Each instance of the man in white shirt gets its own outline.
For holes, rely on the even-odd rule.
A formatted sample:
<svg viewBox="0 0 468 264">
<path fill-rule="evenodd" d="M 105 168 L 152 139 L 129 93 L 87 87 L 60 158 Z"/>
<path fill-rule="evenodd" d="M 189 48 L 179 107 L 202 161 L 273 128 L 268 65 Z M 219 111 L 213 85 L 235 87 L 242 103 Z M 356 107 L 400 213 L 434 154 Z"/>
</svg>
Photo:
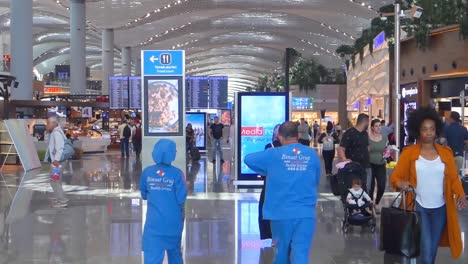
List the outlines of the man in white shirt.
<svg viewBox="0 0 468 264">
<path fill-rule="evenodd" d="M 51 172 L 56 167 L 60 172 L 55 179 L 51 176 L 50 183 L 54 193 L 55 200 L 52 207 L 67 207 L 68 200 L 65 196 L 62 185 L 61 176 L 62 167 L 61 163 L 65 145 L 65 140 L 66 138 L 64 133 L 60 127 L 58 121 L 57 117 L 52 117 L 47 120 L 47 129 L 49 133 L 49 137 L 48 148 L 45 157 L 45 162 L 50 162 L 52 166 Z"/>
</svg>

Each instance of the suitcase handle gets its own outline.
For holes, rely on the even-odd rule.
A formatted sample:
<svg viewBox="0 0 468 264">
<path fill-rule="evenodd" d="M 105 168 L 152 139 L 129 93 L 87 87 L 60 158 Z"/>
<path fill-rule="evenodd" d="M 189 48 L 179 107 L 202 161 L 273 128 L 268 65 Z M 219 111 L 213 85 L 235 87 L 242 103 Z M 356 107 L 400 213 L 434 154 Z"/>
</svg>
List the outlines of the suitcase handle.
<svg viewBox="0 0 468 264">
<path fill-rule="evenodd" d="M 399 197 L 400 199 L 400 195 L 402 197 L 403 209 L 405 212 L 408 211 L 407 208 L 406 198 L 406 194 L 407 192 L 411 192 L 414 194 L 412 199 L 411 204 L 414 205 L 416 200 L 415 190 L 413 186 L 409 185 L 409 190 L 402 190 L 393 201 L 391 204 L 391 207 L 399 208 L 395 206 L 394 206 L 396 201 L 397 201 Z"/>
</svg>

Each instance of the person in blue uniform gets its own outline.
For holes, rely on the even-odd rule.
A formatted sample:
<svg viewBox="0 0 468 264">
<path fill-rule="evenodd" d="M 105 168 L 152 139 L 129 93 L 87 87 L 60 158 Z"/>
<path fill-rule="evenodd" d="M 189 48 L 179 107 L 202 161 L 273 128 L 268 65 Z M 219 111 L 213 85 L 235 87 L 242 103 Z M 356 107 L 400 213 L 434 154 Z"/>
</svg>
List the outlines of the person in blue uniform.
<svg viewBox="0 0 468 264">
<path fill-rule="evenodd" d="M 166 139 L 161 139 L 155 145 L 152 154 L 153 159 L 156 164 L 148 167 L 143 171 L 141 178 L 141 195 L 143 199 L 148 201 L 146 219 L 144 228 L 142 245 L 144 254 L 144 264 L 161 264 L 163 261 L 166 250 L 170 264 L 179 264 L 183 263 L 181 248 L 181 239 L 183 227 L 184 215 L 183 211 L 187 193 L 184 174 L 181 170 L 171 165 L 176 157 L 176 145 L 174 141 Z"/>
<path fill-rule="evenodd" d="M 271 148 L 265 151 L 250 154 L 245 157 L 245 162 L 247 166 L 260 175 L 266 175 L 266 195 L 263 210 L 263 218 L 271 221 L 271 227 L 274 241 L 277 241 L 277 249 L 274 264 L 287 264 L 291 259 L 294 264 L 308 263 L 309 252 L 312 244 L 312 240 L 315 230 L 316 215 L 315 208 L 318 196 L 318 190 L 321 171 L 319 158 L 315 150 L 309 147 L 298 143 L 298 126 L 293 122 L 287 121 L 280 126 L 279 135 L 281 147 Z M 291 248 L 291 256 L 288 255 Z"/>
</svg>

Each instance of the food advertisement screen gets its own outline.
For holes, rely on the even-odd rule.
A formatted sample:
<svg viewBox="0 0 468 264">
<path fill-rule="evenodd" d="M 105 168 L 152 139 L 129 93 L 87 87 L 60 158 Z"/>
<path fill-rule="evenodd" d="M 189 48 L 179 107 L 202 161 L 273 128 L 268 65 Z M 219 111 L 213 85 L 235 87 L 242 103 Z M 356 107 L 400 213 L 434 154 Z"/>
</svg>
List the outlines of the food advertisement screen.
<svg viewBox="0 0 468 264">
<path fill-rule="evenodd" d="M 271 93 L 255 95 L 248 93 L 246 94 L 239 94 L 240 107 L 239 112 L 240 131 L 238 131 L 239 138 L 240 171 L 240 176 L 239 180 L 253 180 L 257 178 L 253 171 L 248 168 L 244 162 L 245 155 L 255 152 L 263 151 L 266 145 L 271 143 L 274 129 L 275 126 L 284 122 L 289 119 L 289 107 L 287 94 L 281 93 Z M 268 108 L 268 114 L 264 111 Z"/>
<path fill-rule="evenodd" d="M 206 113 L 186 113 L 186 125 L 191 124 L 194 131 L 196 144 L 196 147 L 202 150 L 206 149 L 206 133 L 205 129 L 206 125 Z"/>
<path fill-rule="evenodd" d="M 146 127 L 145 131 L 146 135 L 183 135 L 181 120 L 182 110 L 182 92 L 183 87 L 180 78 L 176 77 L 164 77 L 162 78 L 156 78 L 146 79 L 145 88 L 145 95 L 148 104 L 145 110 Z"/>
</svg>

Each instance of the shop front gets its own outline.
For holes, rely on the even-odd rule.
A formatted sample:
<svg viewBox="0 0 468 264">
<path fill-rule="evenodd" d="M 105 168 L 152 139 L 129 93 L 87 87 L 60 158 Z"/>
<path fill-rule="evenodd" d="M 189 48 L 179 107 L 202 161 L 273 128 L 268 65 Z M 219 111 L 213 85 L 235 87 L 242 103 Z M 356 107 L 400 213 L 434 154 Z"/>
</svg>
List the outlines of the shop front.
<svg viewBox="0 0 468 264">
<path fill-rule="evenodd" d="M 451 111 L 455 111 L 461 114 L 461 110 L 460 95 L 463 90 L 468 86 L 468 77 L 460 77 L 457 78 L 434 80 L 431 83 L 431 91 L 430 91 L 434 106 L 441 116 L 445 118 L 449 116 Z M 468 123 L 466 119 L 464 124 Z"/>
</svg>

